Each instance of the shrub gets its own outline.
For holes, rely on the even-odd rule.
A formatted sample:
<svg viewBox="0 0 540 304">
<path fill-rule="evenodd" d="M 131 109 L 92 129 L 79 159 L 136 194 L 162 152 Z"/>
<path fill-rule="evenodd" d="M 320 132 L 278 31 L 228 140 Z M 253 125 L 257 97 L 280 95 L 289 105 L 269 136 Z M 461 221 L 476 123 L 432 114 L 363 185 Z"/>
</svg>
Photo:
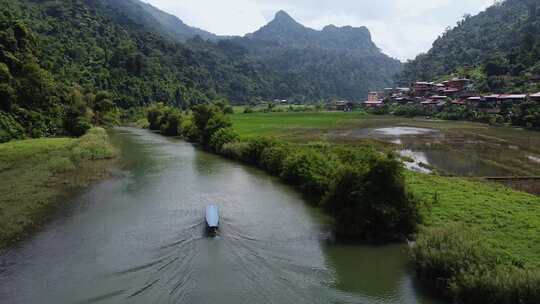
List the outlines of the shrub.
<svg viewBox="0 0 540 304">
<path fill-rule="evenodd" d="M 248 144 L 244 142 L 231 142 L 223 145 L 221 150 L 221 154 L 232 159 L 238 160 L 241 161 L 243 160 L 243 155 L 245 155 L 245 151 L 248 147 Z"/>
<path fill-rule="evenodd" d="M 253 165 L 261 167 L 262 156 L 264 151 L 265 150 L 277 144 L 275 140 L 272 139 L 259 137 L 260 138 L 251 139 L 247 142 L 247 146 L 243 153 L 242 158 L 244 161 Z"/>
<path fill-rule="evenodd" d="M 75 166 L 71 160 L 67 157 L 53 157 L 47 161 L 47 168 L 51 171 L 55 173 L 61 173 L 70 171 L 75 169 Z"/>
<path fill-rule="evenodd" d="M 191 117 L 188 117 L 182 121 L 180 129 L 181 129 L 181 135 L 189 141 L 191 142 L 195 142 L 199 141 L 200 135 L 198 130 Z"/>
<path fill-rule="evenodd" d="M 538 303 L 540 299 L 540 272 L 524 269 L 524 264 L 510 256 L 495 250 L 484 243 L 476 233 L 461 226 L 453 226 L 451 227 L 422 229 L 416 244 L 412 246 L 410 251 L 413 262 L 420 279 L 431 285 L 439 292 L 455 299 L 461 303 Z"/>
<path fill-rule="evenodd" d="M 237 133 L 231 128 L 222 128 L 215 132 L 212 136 L 210 140 L 209 147 L 214 151 L 220 153 L 222 149 L 223 145 L 228 144 L 226 143 L 234 142 L 239 140 L 239 137 Z"/>
<path fill-rule="evenodd" d="M 175 109 L 168 109 L 162 117 L 161 121 L 160 130 L 163 135 L 168 136 L 176 136 L 181 135 L 181 131 L 182 115 L 180 111 Z"/>
<path fill-rule="evenodd" d="M 391 240 L 400 238 L 414 232 L 419 219 L 418 203 L 405 189 L 401 164 L 396 160 L 385 158 L 381 158 L 373 164 L 364 163 L 344 164 L 340 167 L 328 192 L 323 201 L 323 205 L 336 218 L 336 234 L 348 237 L 359 237 L 370 240 Z"/>
<path fill-rule="evenodd" d="M 540 302 L 540 272 L 518 268 L 518 267 L 504 265 L 482 271 L 466 272 L 460 273 L 455 280 L 451 288 L 457 300 L 462 303 L 512 304 L 516 303 L 525 304 L 535 304 Z"/>
<path fill-rule="evenodd" d="M 84 160 L 93 160 L 106 159 L 113 158 L 117 154 L 117 150 L 110 144 L 108 135 L 104 129 L 100 128 L 93 128 L 85 135 L 78 140 L 77 143 L 73 149 L 73 157 L 75 161 Z"/>
<path fill-rule="evenodd" d="M 292 148 L 286 144 L 281 143 L 272 145 L 264 149 L 260 155 L 260 166 L 267 171 L 272 174 L 277 175 L 281 175 L 284 169 L 284 162 L 288 155 L 290 155 Z"/>
<path fill-rule="evenodd" d="M 24 136 L 24 129 L 17 121 L 12 115 L 0 111 L 0 143 L 9 141 L 15 139 L 22 139 Z"/>
<path fill-rule="evenodd" d="M 229 118 L 223 112 L 218 106 L 209 104 L 201 104 L 193 107 L 193 121 L 198 131 L 199 138 L 199 142 L 204 146 L 208 146 L 212 135 L 220 129 L 225 128 L 229 128 L 233 125 Z"/>
<path fill-rule="evenodd" d="M 322 195 L 329 189 L 331 179 L 334 175 L 335 164 L 329 156 L 310 150 L 301 151 L 295 150 L 290 153 L 285 159 L 282 165 L 281 178 L 291 183 L 301 186 L 303 189 L 311 194 Z"/>
</svg>

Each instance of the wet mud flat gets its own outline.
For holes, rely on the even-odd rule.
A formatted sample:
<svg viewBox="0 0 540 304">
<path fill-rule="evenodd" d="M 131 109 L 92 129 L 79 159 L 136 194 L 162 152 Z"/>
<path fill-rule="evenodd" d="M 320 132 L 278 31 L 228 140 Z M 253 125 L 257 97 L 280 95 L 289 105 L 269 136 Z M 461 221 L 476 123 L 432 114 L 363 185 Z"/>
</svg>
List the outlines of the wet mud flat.
<svg viewBox="0 0 540 304">
<path fill-rule="evenodd" d="M 362 128 L 331 131 L 328 135 L 329 139 L 339 141 L 349 141 L 371 139 L 378 140 L 395 145 L 395 149 L 405 158 L 407 167 L 420 172 L 429 173 L 435 170 L 442 174 L 448 175 L 478 177 L 491 176 L 533 176 L 540 175 L 540 164 L 537 150 L 540 148 L 535 146 L 537 140 L 534 136 L 540 137 L 540 133 L 531 132 L 526 134 L 532 140 L 528 141 L 516 131 L 517 135 L 514 140 L 509 140 L 509 135 L 497 136 L 483 132 L 478 132 L 473 129 L 443 129 L 420 127 L 397 126 L 379 127 L 377 128 Z"/>
</svg>

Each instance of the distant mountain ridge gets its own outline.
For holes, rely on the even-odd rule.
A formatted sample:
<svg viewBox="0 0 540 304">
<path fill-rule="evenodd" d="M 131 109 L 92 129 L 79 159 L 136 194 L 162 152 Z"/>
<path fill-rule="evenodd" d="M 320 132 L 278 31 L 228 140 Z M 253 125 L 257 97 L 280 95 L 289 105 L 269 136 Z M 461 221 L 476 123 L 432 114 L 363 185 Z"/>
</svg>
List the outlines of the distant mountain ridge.
<svg viewBox="0 0 540 304">
<path fill-rule="evenodd" d="M 369 30 L 365 27 L 360 27 L 356 28 L 351 26 L 337 27 L 333 25 L 329 25 L 325 27 L 320 31 L 306 27 L 295 20 L 285 11 L 278 11 L 274 19 L 254 33 L 246 35 L 246 39 L 253 39 L 278 42 L 284 46 L 289 47 L 317 47 L 325 49 L 342 49 L 346 48 L 353 49 L 359 49 L 371 53 L 381 52 L 373 42 Z"/>
<path fill-rule="evenodd" d="M 165 12 L 145 2 L 137 0 L 102 0 L 107 6 L 116 11 L 118 16 L 123 16 L 125 19 L 144 27 L 147 27 L 177 41 L 184 42 L 197 36 L 201 37 L 204 40 L 216 41 L 228 37 L 222 37 L 201 29 L 187 25 L 182 20 L 175 16 Z"/>
<path fill-rule="evenodd" d="M 217 43 L 229 54 L 236 54 L 240 56 L 248 56 L 254 62 L 266 66 L 279 76 L 277 83 L 278 88 L 273 94 L 276 98 L 293 99 L 300 102 L 317 99 L 325 100 L 335 98 L 356 100 L 360 101 L 366 98 L 368 91 L 379 89 L 393 85 L 394 76 L 401 71 L 401 62 L 382 53 L 372 40 L 369 30 L 365 27 L 354 28 L 350 26 L 340 27 L 330 25 L 320 30 L 311 29 L 299 23 L 284 11 L 277 12 L 274 19 L 258 30 L 243 37 L 222 37 L 187 25 L 177 17 L 167 13 L 139 0 L 101 0 L 118 12 L 114 17 L 123 16 L 124 20 L 120 21 L 138 24 L 142 30 L 150 30 L 180 42 L 185 42 L 197 36 L 203 39 Z"/>
<path fill-rule="evenodd" d="M 253 58 L 259 59 L 278 74 L 282 76 L 290 83 L 300 82 L 296 85 L 284 86 L 281 97 L 295 95 L 295 89 L 309 92 L 324 99 L 333 98 L 340 98 L 360 101 L 365 99 L 369 90 L 376 90 L 392 86 L 395 75 L 401 71 L 402 63 L 382 53 L 372 40 L 369 30 L 365 27 L 354 28 L 350 26 L 340 27 L 329 25 L 320 30 L 311 29 L 299 23 L 284 11 L 278 11 L 273 20 L 255 32 L 242 37 L 233 37 L 230 41 L 247 49 Z M 285 91 L 285 87 L 289 87 L 289 91 Z"/>
</svg>

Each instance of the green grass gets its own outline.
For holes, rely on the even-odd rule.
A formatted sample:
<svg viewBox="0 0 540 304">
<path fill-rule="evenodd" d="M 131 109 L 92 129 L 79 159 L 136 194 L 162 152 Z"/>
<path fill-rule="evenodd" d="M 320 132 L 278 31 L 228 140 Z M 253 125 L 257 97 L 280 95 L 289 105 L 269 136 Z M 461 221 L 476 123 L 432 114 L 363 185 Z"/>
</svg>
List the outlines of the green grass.
<svg viewBox="0 0 540 304">
<path fill-rule="evenodd" d="M 0 144 L 0 194 L 0 248 L 20 238 L 43 222 L 48 210 L 54 206 L 60 196 L 65 195 L 71 189 L 83 186 L 89 182 L 103 175 L 110 164 L 109 159 L 113 159 L 117 152 L 110 144 L 105 130 L 96 127 L 80 139 L 70 138 L 45 138 L 16 141 Z"/>
<path fill-rule="evenodd" d="M 262 113 L 236 114 L 232 115 L 233 125 L 235 129 L 241 137 L 248 138 L 258 136 L 274 136 L 279 137 L 286 136 L 290 136 L 291 132 L 296 133 L 305 131 L 338 128 L 356 121 L 360 121 L 367 116 L 364 112 L 302 112 L 298 113 L 294 112 L 285 112 L 281 113 Z"/>
<path fill-rule="evenodd" d="M 422 211 L 427 226 L 442 227 L 453 224 L 460 224 L 478 230 L 484 241 L 496 249 L 504 251 L 534 267 L 540 267 L 540 197 L 513 190 L 497 184 L 477 181 L 465 178 L 456 178 L 407 173 L 407 183 L 410 190 L 426 201 L 433 202 L 430 208 Z M 391 126 L 409 126 L 439 129 L 448 136 L 459 138 L 474 138 L 483 140 L 495 152 L 491 161 L 525 169 L 525 163 L 517 163 L 516 158 L 517 153 L 540 153 L 540 134 L 513 128 L 490 127 L 484 124 L 467 122 L 439 121 L 388 116 L 378 116 L 368 115 L 361 112 L 346 113 L 336 112 L 319 112 L 315 113 L 270 113 L 236 114 L 232 115 L 234 129 L 244 138 L 259 136 L 272 136 L 289 141 L 301 141 L 328 140 L 324 133 L 333 130 L 345 130 L 353 128 L 369 128 Z M 524 147 L 524 151 L 504 150 L 496 150 L 498 146 L 506 147 L 513 144 Z M 456 146 L 445 147 L 451 149 L 459 149 L 463 143 L 457 141 Z M 357 146 L 357 141 L 338 142 Z M 486 156 L 491 151 L 484 151 Z"/>
<path fill-rule="evenodd" d="M 454 178 L 420 174 L 409 172 L 407 176 L 407 184 L 410 190 L 424 201 L 429 202 L 428 207 L 423 210 L 424 224 L 429 227 L 444 227 L 457 224 L 476 230 L 483 241 L 489 244 L 492 248 L 506 252 L 532 266 L 540 268 L 540 197 L 513 190 L 497 184 L 476 181 L 463 178 Z"/>
</svg>

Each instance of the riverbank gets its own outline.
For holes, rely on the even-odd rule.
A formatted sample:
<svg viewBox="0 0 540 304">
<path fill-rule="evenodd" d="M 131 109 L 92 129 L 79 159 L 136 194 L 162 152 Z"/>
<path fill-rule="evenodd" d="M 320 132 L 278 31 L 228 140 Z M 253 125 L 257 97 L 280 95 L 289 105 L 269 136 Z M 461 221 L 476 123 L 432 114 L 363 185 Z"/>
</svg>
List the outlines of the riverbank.
<svg viewBox="0 0 540 304">
<path fill-rule="evenodd" d="M 214 106 L 202 106 L 193 110 L 193 115 L 171 116 L 167 108 L 157 111 L 150 121 L 156 130 L 168 130 L 170 126 L 182 125 L 174 132 L 195 141 L 208 150 L 256 166 L 320 199 L 321 204 L 335 219 L 334 231 L 347 237 L 358 238 L 372 242 L 402 239 L 418 229 L 410 250 L 412 261 L 419 276 L 432 291 L 462 303 L 478 303 L 476 300 L 489 297 L 488 303 L 536 303 L 540 298 L 539 251 L 540 219 L 540 198 L 476 178 L 442 176 L 436 173 L 432 175 L 409 172 L 403 174 L 395 151 L 404 146 L 401 135 L 414 144 L 418 141 L 437 148 L 443 161 L 455 163 L 453 151 L 466 145 L 479 148 L 479 156 L 472 158 L 465 153 L 461 159 L 474 165 L 483 161 L 495 146 L 516 155 L 521 151 L 538 154 L 536 145 L 527 146 L 523 144 L 540 140 L 527 131 L 511 128 L 494 128 L 479 124 L 424 120 L 406 120 L 389 117 L 376 117 L 359 113 L 280 113 L 234 114 L 232 123 Z M 384 138 L 372 138 L 365 134 L 383 134 Z M 453 138 L 457 133 L 457 143 L 446 141 L 448 137 Z M 259 135 L 272 137 L 262 139 Z"/>
<path fill-rule="evenodd" d="M 60 199 L 96 180 L 102 179 L 108 175 L 109 169 L 114 162 L 117 152 L 110 142 L 106 130 L 99 128 L 94 128 L 81 138 L 45 138 L 16 141 L 0 144 L 0 194 L 0 248 L 4 247 L 19 240 L 29 233 L 38 229 L 40 225 L 46 221 L 48 214 L 57 207 Z"/>
<path fill-rule="evenodd" d="M 411 248 L 411 258 L 420 278 L 433 291 L 462 303 L 510 303 L 520 302 L 533 303 L 539 299 L 540 281 L 540 197 L 513 190 L 501 185 L 469 177 L 452 177 L 406 172 L 405 183 L 408 190 L 421 201 L 420 216 L 423 220 L 416 243 Z M 443 163 L 454 163 L 467 162 L 475 166 L 479 163 L 491 165 L 498 170 L 518 175 L 535 175 L 540 168 L 533 165 L 530 155 L 538 154 L 540 136 L 532 132 L 514 128 L 494 127 L 476 123 L 440 121 L 366 115 L 362 113 L 283 113 L 262 114 L 233 114 L 233 126 L 245 141 L 260 135 L 268 136 L 303 146 L 312 142 L 322 142 L 332 146 L 361 147 L 372 146 L 385 153 L 402 149 L 409 144 L 415 149 L 427 149 L 436 150 Z M 416 128 L 414 134 L 402 138 L 389 136 L 375 138 L 365 135 L 372 133 L 392 133 L 408 127 Z"/>
</svg>

